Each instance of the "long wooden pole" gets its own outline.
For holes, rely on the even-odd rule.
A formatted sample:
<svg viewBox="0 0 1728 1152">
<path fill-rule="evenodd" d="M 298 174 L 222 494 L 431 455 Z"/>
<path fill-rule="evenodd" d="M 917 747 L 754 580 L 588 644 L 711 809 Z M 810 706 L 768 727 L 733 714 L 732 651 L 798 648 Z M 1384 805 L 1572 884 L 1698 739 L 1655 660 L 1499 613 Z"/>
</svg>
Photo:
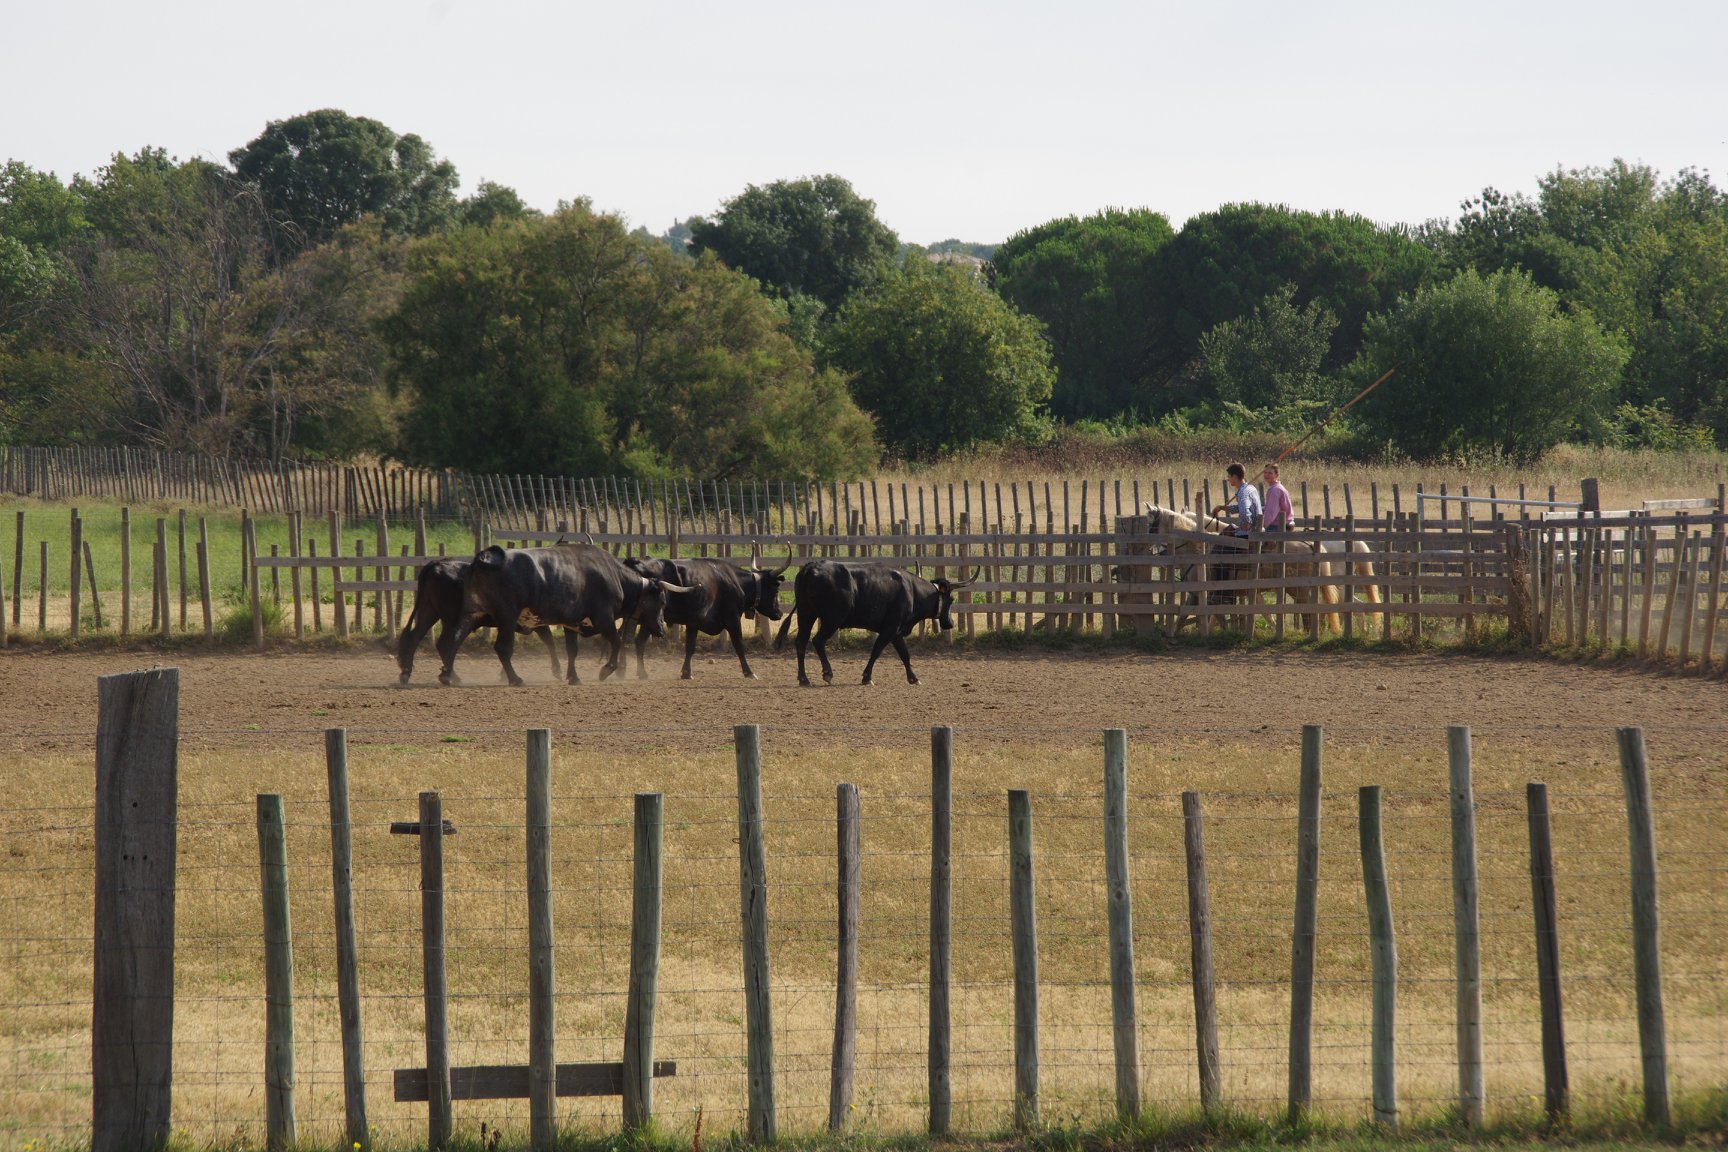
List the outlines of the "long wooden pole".
<svg viewBox="0 0 1728 1152">
<path fill-rule="evenodd" d="M 1288 1118 L 1291 1125 L 1304 1122 L 1312 1102 L 1312 1037 L 1318 880 L 1321 822 L 1321 756 L 1323 729 L 1317 725 L 1304 725 L 1302 731 L 1299 799 L 1295 917 L 1292 939 L 1291 1015 L 1288 1064 Z"/>
<path fill-rule="evenodd" d="M 1566 1056 L 1558 929 L 1558 914 L 1549 804 L 1546 784 L 1531 781 L 1527 786 L 1527 806 L 1531 864 L 1531 874 L 1544 1075 L 1546 1112 L 1551 1122 L 1561 1122 L 1570 1111 L 1569 1076 Z"/>
<path fill-rule="evenodd" d="M 1132 899 L 1127 839 L 1127 731 L 1117 728 L 1104 732 L 1104 830 L 1116 1104 L 1118 1117 L 1130 1121 L 1140 1114 L 1140 1070 L 1138 1044 L 1133 933 Z"/>
<path fill-rule="evenodd" d="M 1011 943 L 1014 977 L 1014 1127 L 1021 1132 L 1033 1131 L 1039 1124 L 1039 1074 L 1038 963 L 1036 927 L 1032 813 L 1028 791 L 1011 789 L 1008 794 L 1009 830 Z"/>
<path fill-rule="evenodd" d="M 734 730 L 738 785 L 741 907 L 747 1034 L 748 1139 L 755 1144 L 772 1144 L 777 1138 L 767 903 L 766 857 L 762 807 L 760 731 L 757 725 L 737 725 Z"/>
<path fill-rule="evenodd" d="M 649 1125 L 653 1114 L 653 1078 L 654 1030 L 662 917 L 662 853 L 663 799 L 659 793 L 637 794 L 634 801 L 634 874 L 630 966 L 624 1039 L 623 1113 L 625 1128 L 634 1131 Z"/>
<path fill-rule="evenodd" d="M 1196 790 L 1182 793 L 1184 820 L 1184 842 L 1187 867 L 1191 965 L 1195 1018 L 1199 1087 L 1202 1110 L 1210 1114 L 1218 1108 L 1221 1096 L 1221 1067 L 1208 884 L 1205 852 L 1202 798 Z"/>
<path fill-rule="evenodd" d="M 931 857 L 928 1055 L 929 1133 L 940 1138 L 948 1134 L 951 1118 L 951 1075 L 950 988 L 952 933 L 952 745 L 953 729 L 944 725 L 931 730 L 932 770 L 932 834 Z"/>
<path fill-rule="evenodd" d="M 1372 974 L 1371 1044 L 1372 1096 L 1375 1122 L 1394 1131 L 1399 1125 L 1397 1099 L 1396 1042 L 1397 951 L 1382 833 L 1382 799 L 1379 785 L 1360 788 L 1358 826 L 1369 927 Z"/>
<path fill-rule="evenodd" d="M 1476 836 L 1469 727 L 1448 726 L 1448 751 L 1452 841 L 1452 872 L 1455 934 L 1456 1020 L 1460 1120 L 1469 1127 L 1480 1127 L 1484 1120 L 1485 1102 Z"/>
<path fill-rule="evenodd" d="M 265 1055 L 266 1147 L 274 1152 L 293 1147 L 296 1141 L 292 933 L 288 884 L 284 807 L 279 794 L 258 794 L 256 804 L 264 925 L 266 1026 Z"/>
<path fill-rule="evenodd" d="M 434 1152 L 441 1152 L 449 1142 L 453 1125 L 449 1054 L 444 883 L 443 819 L 440 793 L 431 791 L 420 793 L 419 802 L 423 952 L 423 990 L 428 1106 L 428 1147 Z"/>
<path fill-rule="evenodd" d="M 334 914 L 338 998 L 343 1064 L 345 1135 L 349 1148 L 367 1149 L 372 1145 L 367 1112 L 362 1018 L 352 874 L 352 843 L 346 729 L 334 728 L 325 730 L 328 795 L 330 812 L 332 888 Z M 206 542 L 202 538 L 196 543 L 202 589 L 206 572 Z"/>
<path fill-rule="evenodd" d="M 530 960 L 529 983 L 529 1061 L 530 1139 L 533 1152 L 550 1152 L 556 1146 L 555 967 L 552 907 L 551 857 L 551 730 L 542 728 L 527 732 L 526 767 L 526 855 Z"/>
<path fill-rule="evenodd" d="M 835 1017 L 831 1064 L 828 1131 L 838 1135 L 846 1129 L 853 1103 L 856 1049 L 857 991 L 861 889 L 861 819 L 859 790 L 855 784 L 844 783 L 837 785 L 836 802 L 838 918 L 838 934 Z"/>
<path fill-rule="evenodd" d="M 1631 862 L 1631 885 L 1635 984 L 1646 1121 L 1662 1128 L 1671 1122 L 1661 976 L 1654 811 L 1642 728 L 1624 727 L 1617 730 L 1623 784 L 1626 800 Z"/>
</svg>

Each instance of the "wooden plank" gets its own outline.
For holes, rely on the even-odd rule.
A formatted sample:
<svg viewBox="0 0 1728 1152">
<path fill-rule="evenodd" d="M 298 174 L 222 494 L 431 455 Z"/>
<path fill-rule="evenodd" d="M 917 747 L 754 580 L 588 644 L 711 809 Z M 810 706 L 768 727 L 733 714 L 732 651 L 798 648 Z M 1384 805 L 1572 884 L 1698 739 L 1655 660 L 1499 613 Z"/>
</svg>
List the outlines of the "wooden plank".
<svg viewBox="0 0 1728 1152">
<path fill-rule="evenodd" d="M 451 1096 L 452 1100 L 494 1100 L 527 1098 L 530 1090 L 530 1070 L 526 1064 L 450 1067 Z M 624 1074 L 622 1062 L 562 1063 L 556 1066 L 555 1088 L 557 1097 L 588 1097 L 621 1095 Z M 404 1103 L 425 1102 L 428 1098 L 426 1069 L 394 1069 L 394 1101 Z M 653 1078 L 675 1077 L 677 1068 L 675 1061 L 660 1061 L 653 1064 Z"/>
<path fill-rule="evenodd" d="M 1104 732 L 1104 836 L 1116 1106 L 1118 1118 L 1130 1122 L 1140 1114 L 1140 1069 L 1135 988 L 1136 972 L 1134 961 L 1132 895 L 1127 838 L 1127 735 L 1125 729 L 1113 728 Z"/>
<path fill-rule="evenodd" d="M 1399 1127 L 1396 1064 L 1397 951 L 1382 832 L 1382 799 L 1380 786 L 1365 786 L 1359 789 L 1358 827 L 1369 929 L 1371 965 L 1371 1072 L 1373 1116 L 1376 1123 L 1392 1131 Z"/>
<path fill-rule="evenodd" d="M 263 939 L 265 955 L 265 1056 L 266 1148 L 273 1152 L 292 1148 L 296 1142 L 294 1021 L 292 936 L 283 799 L 280 794 L 257 794 L 256 810 L 263 910 Z"/>
<path fill-rule="evenodd" d="M 95 859 L 91 1061 L 91 1152 L 133 1152 L 164 1147 L 170 1135 L 173 1072 L 179 672 L 173 667 L 99 677 L 94 831 Z"/>
<path fill-rule="evenodd" d="M 1551 1122 L 1559 1122 L 1569 1114 L 1570 1097 L 1565 1041 L 1558 929 L 1558 912 L 1549 805 L 1546 784 L 1530 781 L 1526 789 L 1534 921 L 1546 1111 Z"/>
<path fill-rule="evenodd" d="M 1644 1116 L 1649 1125 L 1666 1128 L 1671 1120 L 1661 974 L 1660 926 L 1658 908 L 1655 823 L 1643 729 L 1623 726 L 1617 733 L 1629 832 L 1634 973 L 1643 1089 Z"/>
</svg>

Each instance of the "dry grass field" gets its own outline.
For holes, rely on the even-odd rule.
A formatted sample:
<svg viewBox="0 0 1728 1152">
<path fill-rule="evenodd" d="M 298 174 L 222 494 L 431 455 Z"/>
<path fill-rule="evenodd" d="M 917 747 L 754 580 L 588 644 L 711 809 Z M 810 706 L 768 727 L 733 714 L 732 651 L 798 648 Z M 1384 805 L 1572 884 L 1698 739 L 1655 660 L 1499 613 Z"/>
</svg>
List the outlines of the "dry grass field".
<svg viewBox="0 0 1728 1152">
<path fill-rule="evenodd" d="M 1000 1130 L 1009 1115 L 1012 1054 L 1005 789 L 1031 789 L 1035 822 L 1045 1122 L 1085 1125 L 1110 1115 L 1112 1074 L 1102 846 L 1100 729 L 1127 726 L 1141 1054 L 1147 1099 L 1170 1109 L 1196 1101 L 1179 792 L 1205 793 L 1227 1100 L 1249 1114 L 1274 1114 L 1284 1094 L 1299 724 L 1327 725 L 1315 1086 L 1323 1115 L 1348 1122 L 1368 1113 L 1368 953 L 1355 820 L 1357 786 L 1385 785 L 1387 846 L 1399 940 L 1401 1089 L 1411 1115 L 1439 1115 L 1454 1094 L 1452 942 L 1444 724 L 1471 723 L 1476 745 L 1490 1115 L 1536 1114 L 1541 1090 L 1523 784 L 1545 779 L 1553 797 L 1572 1076 L 1582 1110 L 1635 1112 L 1638 1071 L 1624 818 L 1612 726 L 1645 725 L 1655 768 L 1669 1041 L 1677 1091 L 1719 1089 L 1728 1063 L 1728 830 L 1721 683 L 1531 660 L 1357 653 L 986 654 L 916 646 L 922 688 L 886 674 L 875 689 L 857 688 L 858 650 L 840 653 L 838 688 L 797 690 L 783 659 L 762 657 L 764 683 L 745 682 L 719 651 L 682 685 L 659 663 L 649 682 L 398 690 L 381 652 L 183 655 L 175 1128 L 194 1146 L 261 1139 L 264 1006 L 254 794 L 281 791 L 287 803 L 295 941 L 301 1136 L 319 1144 L 340 1139 L 341 1097 L 321 729 L 350 729 L 361 955 L 373 1123 L 392 1144 L 422 1136 L 424 1107 L 389 1102 L 390 1069 L 422 1065 L 418 866 L 413 840 L 387 835 L 388 821 L 412 818 L 418 791 L 438 788 L 459 833 L 448 841 L 453 1060 L 459 1064 L 526 1062 L 527 965 L 522 729 L 553 728 L 559 1060 L 618 1059 L 627 968 L 632 793 L 665 793 L 666 908 L 656 1055 L 680 1065 L 656 1090 L 663 1125 L 688 1137 L 699 1113 L 711 1139 L 742 1128 L 745 1108 L 733 722 L 763 724 L 776 1049 L 782 1132 L 816 1132 L 825 1118 L 834 967 L 834 785 L 849 780 L 862 788 L 864 901 L 856 1125 L 884 1136 L 921 1130 L 925 1096 L 930 724 L 955 725 L 955 1125 L 974 1134 Z M 94 676 L 151 662 L 138 654 L 37 652 L 0 661 L 0 1148 L 76 1141 L 88 1119 Z M 457 1130 L 472 1138 L 482 1122 L 526 1131 L 524 1102 L 458 1103 Z M 618 1102 L 563 1101 L 567 1120 L 596 1133 L 616 1127 Z"/>
</svg>

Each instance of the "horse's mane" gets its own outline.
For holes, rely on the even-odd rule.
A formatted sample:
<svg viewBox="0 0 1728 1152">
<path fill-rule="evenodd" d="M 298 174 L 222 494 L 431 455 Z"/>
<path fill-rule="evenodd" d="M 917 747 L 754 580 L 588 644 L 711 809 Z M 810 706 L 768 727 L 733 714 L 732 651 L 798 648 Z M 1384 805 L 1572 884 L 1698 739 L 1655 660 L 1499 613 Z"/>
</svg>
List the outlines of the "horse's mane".
<svg viewBox="0 0 1728 1152">
<path fill-rule="evenodd" d="M 1203 530 L 1197 517 L 1192 512 L 1162 507 L 1153 503 L 1146 503 L 1145 514 L 1158 522 L 1158 531 L 1170 531 L 1197 532 L 1202 531 L 1217 533 L 1227 530 L 1228 525 L 1207 514 Z"/>
</svg>

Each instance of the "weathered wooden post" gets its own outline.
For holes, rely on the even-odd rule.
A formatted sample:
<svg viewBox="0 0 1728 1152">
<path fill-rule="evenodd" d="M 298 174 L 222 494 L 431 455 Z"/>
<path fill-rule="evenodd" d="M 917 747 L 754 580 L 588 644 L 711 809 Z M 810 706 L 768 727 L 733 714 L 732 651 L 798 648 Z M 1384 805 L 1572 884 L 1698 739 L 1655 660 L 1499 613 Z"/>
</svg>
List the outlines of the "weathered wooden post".
<svg viewBox="0 0 1728 1152">
<path fill-rule="evenodd" d="M 1127 830 L 1127 735 L 1124 729 L 1108 729 L 1104 734 L 1104 829 L 1111 988 L 1116 1107 L 1119 1118 L 1132 1121 L 1140 1112 L 1140 1077 L 1137 1025 L 1131 884 L 1128 863 Z"/>
<path fill-rule="evenodd" d="M 929 1109 L 928 1130 L 932 1136 L 947 1136 L 951 1119 L 951 1070 L 950 991 L 952 932 L 952 727 L 938 726 L 931 729 L 932 769 L 932 824 L 930 918 L 928 1074 Z"/>
<path fill-rule="evenodd" d="M 556 1145 L 555 965 L 551 878 L 551 741 L 549 729 L 530 729 L 527 734 L 526 795 L 526 853 L 530 957 L 529 988 L 529 1090 L 532 1149 L 536 1152 L 550 1152 Z"/>
<path fill-rule="evenodd" d="M 81 630 L 81 610 L 82 522 L 74 508 L 70 520 L 70 548 L 69 605 L 70 612 L 69 635 L 74 642 L 79 638 Z"/>
<path fill-rule="evenodd" d="M 1199 1089 L 1203 1112 L 1212 1113 L 1218 1108 L 1221 1094 L 1221 1059 L 1219 1042 L 1208 884 L 1204 842 L 1202 800 L 1197 790 L 1182 793 L 1190 936 L 1191 972 L 1194 1000 Z"/>
<path fill-rule="evenodd" d="M 1375 1122 L 1394 1131 L 1399 1125 L 1397 1098 L 1396 1046 L 1397 951 L 1382 833 L 1382 799 L 1379 785 L 1360 788 L 1358 826 L 1370 939 L 1372 974 L 1371 1044 L 1372 1098 Z"/>
<path fill-rule="evenodd" d="M 274 1152 L 293 1147 L 296 1141 L 292 934 L 288 882 L 284 808 L 280 794 L 258 794 L 256 808 L 264 924 L 266 1025 L 265 1055 L 266 1147 Z"/>
<path fill-rule="evenodd" d="M 1014 1127 L 1022 1133 L 1035 1129 L 1039 1122 L 1039 1076 L 1038 973 L 1033 856 L 1032 815 L 1028 791 L 1011 789 L 1008 793 L 1009 827 L 1011 938 L 1014 979 Z"/>
<path fill-rule="evenodd" d="M 244 551 L 246 558 L 246 576 L 249 592 L 254 646 L 261 651 L 264 646 L 264 629 L 257 561 L 256 519 L 247 519 L 244 524 Z"/>
<path fill-rule="evenodd" d="M 345 728 L 326 729 L 325 740 L 331 831 L 331 860 L 339 1011 L 343 1062 L 345 1133 L 349 1147 L 369 1148 L 371 1143 L 367 1114 L 362 1022 L 352 879 L 352 843 Z M 202 579 L 207 545 L 201 538 L 197 545 Z"/>
<path fill-rule="evenodd" d="M 752 1143 L 769 1144 L 777 1140 L 770 975 L 767 924 L 767 888 L 761 784 L 760 729 L 755 725 L 737 725 L 734 730 L 738 784 L 741 906 L 744 982 L 747 1021 L 748 1137 Z"/>
<path fill-rule="evenodd" d="M 1288 1121 L 1294 1125 L 1305 1121 L 1312 1101 L 1312 1036 L 1319 858 L 1321 823 L 1321 756 L 1323 729 L 1318 725 L 1304 725 L 1302 731 L 1298 825 L 1296 901 L 1292 941 L 1291 1014 L 1288 1055 Z"/>
<path fill-rule="evenodd" d="M 448 1033 L 445 927 L 443 823 L 440 793 L 430 790 L 419 794 L 419 840 L 421 863 L 423 958 L 423 991 L 428 1102 L 428 1148 L 440 1152 L 449 1142 L 453 1125 Z"/>
<path fill-rule="evenodd" d="M 1531 874 L 1545 1090 L 1545 1108 L 1551 1122 L 1561 1122 L 1569 1111 L 1569 1076 L 1566 1057 L 1558 933 L 1558 917 L 1548 795 L 1545 783 L 1527 783 L 1527 804 L 1531 862 Z"/>
<path fill-rule="evenodd" d="M 858 941 L 861 892 L 861 817 L 859 791 L 855 784 L 841 783 L 837 788 L 838 937 L 835 1018 L 832 1052 L 828 1131 L 833 1134 L 844 1132 L 853 1101 L 856 1046 Z"/>
<path fill-rule="evenodd" d="M 1452 843 L 1452 879 L 1455 929 L 1456 1017 L 1460 1120 L 1469 1127 L 1482 1126 L 1485 1106 L 1478 898 L 1478 879 L 1470 737 L 1468 726 L 1448 726 L 1449 773 Z"/>
<path fill-rule="evenodd" d="M 653 1074 L 654 1028 L 662 914 L 662 863 L 663 797 L 657 793 L 636 794 L 634 805 L 634 873 L 630 968 L 625 1023 L 623 1071 L 623 1118 L 626 1129 L 635 1130 L 650 1123 L 653 1113 Z"/>
<path fill-rule="evenodd" d="M 136 1152 L 163 1148 L 169 1138 L 172 1084 L 177 817 L 178 669 L 168 668 L 99 677 L 96 786 L 92 1044 L 92 1152 Z"/>
<path fill-rule="evenodd" d="M 1664 1007 L 1662 997 L 1654 813 L 1643 732 L 1638 726 L 1616 729 L 1626 801 L 1631 861 L 1631 884 L 1635 983 L 1644 1095 L 1644 1112 L 1647 1123 L 1665 1127 L 1671 1122 L 1667 1072 Z"/>
</svg>

